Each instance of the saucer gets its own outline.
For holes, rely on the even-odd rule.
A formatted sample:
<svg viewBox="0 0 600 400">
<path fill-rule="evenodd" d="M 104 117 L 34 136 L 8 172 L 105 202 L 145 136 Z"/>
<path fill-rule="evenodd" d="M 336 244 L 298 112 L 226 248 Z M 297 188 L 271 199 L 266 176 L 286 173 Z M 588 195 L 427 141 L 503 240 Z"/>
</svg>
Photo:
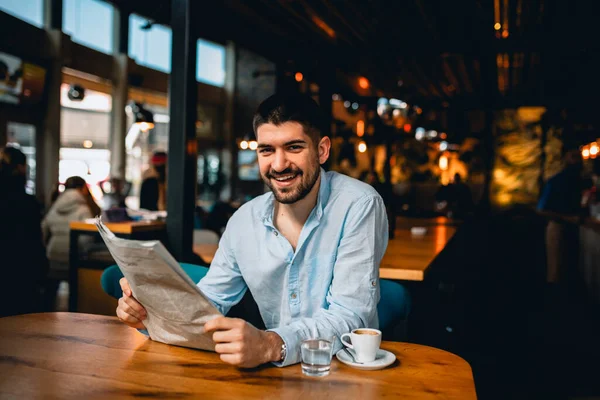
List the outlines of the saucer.
<svg viewBox="0 0 600 400">
<path fill-rule="evenodd" d="M 388 351 L 381 349 L 378 350 L 374 361 L 360 364 L 353 362 L 349 355 L 342 349 L 336 353 L 336 356 L 339 361 L 352 367 L 363 370 L 377 370 L 382 369 L 392 364 L 396 360 L 396 356 L 392 353 Z M 352 348 L 347 351 L 353 352 Z"/>
</svg>

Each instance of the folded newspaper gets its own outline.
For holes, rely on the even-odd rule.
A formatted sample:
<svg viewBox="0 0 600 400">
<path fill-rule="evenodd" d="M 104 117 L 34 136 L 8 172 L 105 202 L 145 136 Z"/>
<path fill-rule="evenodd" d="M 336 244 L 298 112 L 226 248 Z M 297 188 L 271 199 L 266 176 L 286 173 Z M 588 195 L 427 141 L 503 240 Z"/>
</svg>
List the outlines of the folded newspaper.
<svg viewBox="0 0 600 400">
<path fill-rule="evenodd" d="M 112 256 L 130 285 L 133 295 L 146 309 L 147 317 L 143 322 L 152 340 L 169 344 L 214 351 L 214 343 L 210 334 L 204 334 L 204 323 L 216 317 L 222 315 L 203 294 L 161 242 L 156 240 L 144 241 L 117 238 L 103 223 L 100 218 L 96 218 L 95 223 Z"/>
</svg>

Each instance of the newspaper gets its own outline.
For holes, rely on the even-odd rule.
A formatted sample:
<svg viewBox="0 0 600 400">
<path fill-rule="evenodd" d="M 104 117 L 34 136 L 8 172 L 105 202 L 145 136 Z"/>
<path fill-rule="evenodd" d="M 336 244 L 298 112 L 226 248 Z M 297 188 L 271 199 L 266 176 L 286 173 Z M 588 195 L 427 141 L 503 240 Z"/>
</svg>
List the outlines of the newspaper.
<svg viewBox="0 0 600 400">
<path fill-rule="evenodd" d="M 152 340 L 169 344 L 214 351 L 214 343 L 210 334 L 204 334 L 204 323 L 216 317 L 222 315 L 203 294 L 161 242 L 156 240 L 144 241 L 117 238 L 103 223 L 100 218 L 96 218 L 95 223 L 112 256 L 130 285 L 133 295 L 146 309 L 147 317 L 143 322 Z"/>
</svg>

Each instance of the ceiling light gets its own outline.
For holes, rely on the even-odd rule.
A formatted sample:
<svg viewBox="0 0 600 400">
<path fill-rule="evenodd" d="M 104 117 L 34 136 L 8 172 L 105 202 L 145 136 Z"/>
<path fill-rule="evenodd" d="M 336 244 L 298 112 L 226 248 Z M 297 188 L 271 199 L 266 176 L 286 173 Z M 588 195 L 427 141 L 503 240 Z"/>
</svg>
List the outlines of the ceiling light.
<svg viewBox="0 0 600 400">
<path fill-rule="evenodd" d="M 370 85 L 370 84 L 368 79 L 364 77 L 360 77 L 358 81 L 359 86 L 363 89 L 368 89 Z"/>
<path fill-rule="evenodd" d="M 140 129 L 143 131 L 147 131 L 154 128 L 154 120 L 153 113 L 147 109 L 141 104 L 136 102 L 132 102 L 126 107 L 126 111 L 132 114 L 134 119 L 134 123 L 139 125 Z"/>
</svg>

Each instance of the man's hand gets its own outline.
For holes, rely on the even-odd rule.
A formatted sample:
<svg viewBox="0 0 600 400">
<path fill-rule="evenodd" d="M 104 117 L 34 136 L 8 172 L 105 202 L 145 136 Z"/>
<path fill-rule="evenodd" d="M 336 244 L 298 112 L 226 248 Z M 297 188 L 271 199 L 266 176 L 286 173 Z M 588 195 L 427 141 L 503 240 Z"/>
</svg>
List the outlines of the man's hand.
<svg viewBox="0 0 600 400">
<path fill-rule="evenodd" d="M 213 339 L 216 344 L 215 351 L 220 354 L 221 361 L 243 368 L 251 368 L 269 362 L 280 360 L 281 348 L 283 341 L 277 333 L 259 330 L 244 320 L 224 317 L 218 317 L 206 323 L 204 327 L 206 333 L 214 332 Z"/>
<path fill-rule="evenodd" d="M 132 295 L 131 289 L 126 278 L 122 278 L 119 282 L 124 295 L 119 299 L 116 314 L 119 320 L 131 327 L 138 329 L 146 329 L 142 322 L 147 316 L 146 310 L 144 308 Z"/>
</svg>

